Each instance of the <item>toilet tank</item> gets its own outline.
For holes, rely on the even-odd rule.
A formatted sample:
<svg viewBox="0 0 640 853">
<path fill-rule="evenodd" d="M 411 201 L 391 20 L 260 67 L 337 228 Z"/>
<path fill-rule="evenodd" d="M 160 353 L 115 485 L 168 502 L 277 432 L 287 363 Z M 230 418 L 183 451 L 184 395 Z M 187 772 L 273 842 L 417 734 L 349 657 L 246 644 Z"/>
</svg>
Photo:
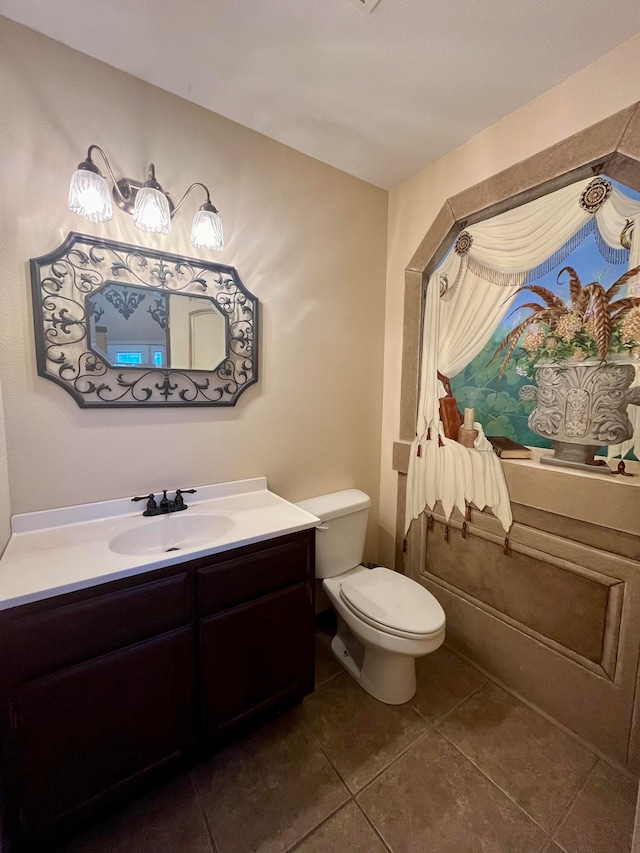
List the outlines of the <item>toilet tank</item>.
<svg viewBox="0 0 640 853">
<path fill-rule="evenodd" d="M 298 503 L 299 507 L 319 518 L 323 524 L 316 529 L 316 577 L 321 579 L 338 575 L 360 565 L 363 556 L 368 514 L 371 500 L 365 493 L 356 489 L 348 489 L 311 498 Z"/>
</svg>

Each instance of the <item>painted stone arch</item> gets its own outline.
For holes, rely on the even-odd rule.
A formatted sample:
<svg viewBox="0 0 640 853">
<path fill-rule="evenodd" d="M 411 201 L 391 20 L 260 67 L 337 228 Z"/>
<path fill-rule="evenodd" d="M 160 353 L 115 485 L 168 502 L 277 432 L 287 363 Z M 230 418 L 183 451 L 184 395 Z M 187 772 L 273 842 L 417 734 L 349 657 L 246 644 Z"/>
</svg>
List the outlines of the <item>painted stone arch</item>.
<svg viewBox="0 0 640 853">
<path fill-rule="evenodd" d="M 580 180 L 604 174 L 640 193 L 640 101 L 629 107 L 507 169 L 447 200 L 419 245 L 405 272 L 404 313 L 399 440 L 393 446 L 393 467 L 398 472 L 397 561 L 401 562 L 401 544 L 403 540 L 404 506 L 410 442 L 415 436 L 419 381 L 422 323 L 426 285 L 430 275 L 466 227 L 533 200 Z"/>
<path fill-rule="evenodd" d="M 425 288 L 430 274 L 467 227 L 538 198 L 580 180 L 604 174 L 640 193 L 640 102 L 509 168 L 447 200 L 420 244 L 406 270 L 405 279 L 403 358 L 401 393 L 400 441 L 411 441 L 415 434 L 419 371 L 420 345 Z M 397 447 L 395 455 L 398 470 L 402 470 L 403 448 Z"/>
</svg>

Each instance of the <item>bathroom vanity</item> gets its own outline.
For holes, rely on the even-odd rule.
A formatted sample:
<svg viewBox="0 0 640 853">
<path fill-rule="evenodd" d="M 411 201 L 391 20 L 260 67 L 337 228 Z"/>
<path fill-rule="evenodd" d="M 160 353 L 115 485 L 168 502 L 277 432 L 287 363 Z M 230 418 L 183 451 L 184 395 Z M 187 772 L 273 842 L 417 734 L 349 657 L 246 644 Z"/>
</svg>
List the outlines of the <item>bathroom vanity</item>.
<svg viewBox="0 0 640 853">
<path fill-rule="evenodd" d="M 43 535 L 32 533 L 32 546 L 8 547 L 7 562 L 17 562 L 18 551 L 48 564 L 52 579 L 64 553 L 77 564 L 79 552 L 94 553 L 94 567 L 101 565 L 99 539 L 87 535 L 86 524 L 109 535 L 117 547 L 142 548 L 150 549 L 143 555 L 114 554 L 112 578 L 96 575 L 75 581 L 76 588 L 61 594 L 43 590 L 30 593 L 33 600 L 7 606 L 0 612 L 0 709 L 5 789 L 9 823 L 15 849 L 38 849 L 88 818 L 225 743 L 269 715 L 294 704 L 314 689 L 314 517 L 268 493 L 265 488 L 199 502 L 194 514 L 232 519 L 210 544 L 193 544 L 193 523 L 184 543 L 161 551 L 146 542 L 140 516 L 84 520 L 85 530 L 71 530 L 75 545 L 42 549 Z M 55 543 L 62 533 L 58 524 L 43 538 Z M 0 593 L 7 568 L 0 563 Z"/>
</svg>

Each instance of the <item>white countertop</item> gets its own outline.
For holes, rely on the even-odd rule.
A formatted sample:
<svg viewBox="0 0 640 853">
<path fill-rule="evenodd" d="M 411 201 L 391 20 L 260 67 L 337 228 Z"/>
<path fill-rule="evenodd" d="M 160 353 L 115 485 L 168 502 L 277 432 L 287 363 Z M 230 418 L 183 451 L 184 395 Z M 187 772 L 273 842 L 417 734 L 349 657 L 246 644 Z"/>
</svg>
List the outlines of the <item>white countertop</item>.
<svg viewBox="0 0 640 853">
<path fill-rule="evenodd" d="M 185 495 L 188 510 L 168 516 L 143 517 L 144 501 L 134 505 L 128 498 L 13 516 L 12 535 L 0 562 L 0 610 L 100 584 L 314 527 L 320 520 L 268 490 L 266 477 L 247 480 L 199 487 L 196 495 Z M 166 532 L 209 522 L 219 524 L 209 541 L 201 534 L 194 541 L 181 543 L 168 537 L 167 544 L 180 544 L 179 550 L 169 551 L 156 547 L 148 553 L 118 553 L 109 546 L 116 537 L 161 530 L 164 541 Z"/>
</svg>

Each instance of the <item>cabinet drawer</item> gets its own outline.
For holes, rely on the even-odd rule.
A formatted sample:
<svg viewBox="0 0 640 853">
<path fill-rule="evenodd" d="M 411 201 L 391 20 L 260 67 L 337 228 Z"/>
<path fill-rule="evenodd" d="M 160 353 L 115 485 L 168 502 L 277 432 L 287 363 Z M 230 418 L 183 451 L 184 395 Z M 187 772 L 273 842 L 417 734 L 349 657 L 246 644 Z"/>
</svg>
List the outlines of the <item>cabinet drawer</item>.
<svg viewBox="0 0 640 853">
<path fill-rule="evenodd" d="M 313 553 L 313 534 L 306 533 L 298 538 L 269 547 L 264 547 L 226 559 L 221 560 L 214 565 L 204 566 L 198 570 L 198 608 L 201 616 L 216 612 L 313 577 L 314 572 Z"/>
<path fill-rule="evenodd" d="M 9 681 L 15 683 L 103 654 L 173 629 L 191 621 L 193 612 L 193 595 L 189 572 L 111 592 L 100 592 L 95 597 L 56 606 L 53 599 L 34 611 L 23 612 L 23 607 L 2 615 L 2 646 L 4 650 L 5 666 L 10 668 Z"/>
</svg>

